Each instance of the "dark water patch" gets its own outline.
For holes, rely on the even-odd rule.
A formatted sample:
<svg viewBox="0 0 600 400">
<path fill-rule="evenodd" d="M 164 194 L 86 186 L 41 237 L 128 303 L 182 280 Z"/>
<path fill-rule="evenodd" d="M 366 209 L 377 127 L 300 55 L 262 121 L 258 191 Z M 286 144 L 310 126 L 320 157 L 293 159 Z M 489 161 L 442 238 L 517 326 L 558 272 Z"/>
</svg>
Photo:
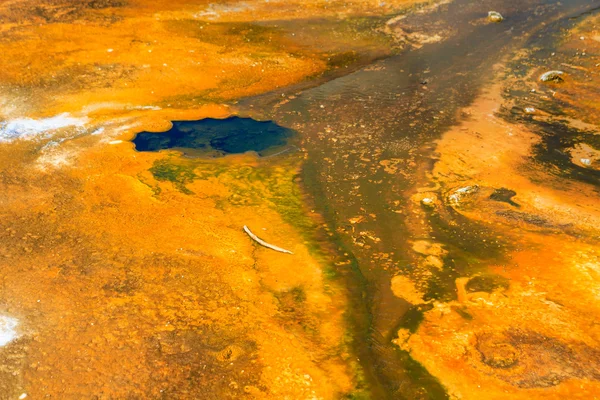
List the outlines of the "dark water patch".
<svg viewBox="0 0 600 400">
<path fill-rule="evenodd" d="M 542 141 L 534 147 L 534 151 L 536 160 L 551 168 L 549 169 L 559 175 L 560 175 L 598 186 L 600 186 L 600 171 L 584 167 L 573 163 L 569 150 L 574 148 L 575 145 L 592 141 L 596 139 L 594 134 L 583 132 L 560 122 L 535 121 L 534 124 L 538 127 L 542 137 Z"/>
<path fill-rule="evenodd" d="M 553 91 L 561 86 L 556 83 L 547 83 L 540 85 L 538 80 L 541 74 L 553 70 L 561 70 L 565 67 L 569 68 L 566 75 L 568 80 L 584 81 L 589 79 L 589 72 L 568 67 L 573 64 L 581 65 L 587 62 L 587 57 L 583 57 L 580 52 L 575 53 L 568 48 L 562 48 L 561 43 L 570 39 L 570 32 L 584 17 L 597 13 L 600 8 L 596 6 L 591 8 L 592 4 L 598 1 L 591 1 L 586 4 L 575 0 L 571 0 L 565 12 L 570 12 L 567 17 L 551 21 L 540 28 L 537 34 L 531 36 L 523 46 L 522 54 L 507 64 L 507 75 L 515 80 L 509 80 L 508 86 L 503 95 L 509 102 L 515 104 L 510 113 L 524 115 L 526 107 L 530 107 L 556 117 L 565 115 L 565 108 L 574 106 L 562 102 L 558 97 L 554 98 Z M 549 97 L 553 101 L 548 101 Z"/>
<path fill-rule="evenodd" d="M 457 253 L 468 254 L 472 257 L 484 260 L 497 259 L 502 258 L 503 254 L 508 249 L 509 241 L 498 238 L 491 242 L 488 237 L 497 237 L 496 232 L 493 228 L 469 219 L 458 213 L 452 210 L 449 216 L 443 216 L 437 213 L 431 213 L 428 219 L 429 223 L 434 227 L 436 234 L 436 240 L 445 244 L 454 257 Z M 472 259 L 468 261 L 472 264 Z"/>
<path fill-rule="evenodd" d="M 600 11 L 600 6 L 595 6 L 595 7 L 570 17 L 569 20 L 578 22 L 582 19 L 586 17 L 590 16 Z"/>
<path fill-rule="evenodd" d="M 268 155 L 272 152 L 280 152 L 282 148 L 293 135 L 293 130 L 278 125 L 271 121 L 258 121 L 251 118 L 230 117 L 223 119 L 215 119 L 209 118 L 196 121 L 173 121 L 171 129 L 163 133 L 145 132 L 138 133 L 133 140 L 137 151 L 158 151 L 166 149 L 192 149 L 204 155 L 214 157 L 223 156 L 227 154 L 238 154 L 253 151 L 262 156 Z"/>
<path fill-rule="evenodd" d="M 179 94 L 165 97 L 155 103 L 155 105 L 164 108 L 185 108 L 189 109 L 203 105 L 213 103 L 225 103 L 228 99 L 220 95 L 222 93 L 216 88 L 206 89 L 189 93 Z"/>
<path fill-rule="evenodd" d="M 402 317 L 397 327 L 396 331 L 400 329 L 408 329 L 411 333 L 415 333 L 424 319 L 424 313 L 430 310 L 434 307 L 429 304 L 424 305 L 417 305 L 410 308 Z"/>
<path fill-rule="evenodd" d="M 495 189 L 493 193 L 488 197 L 492 200 L 500 202 L 504 202 L 518 208 L 521 206 L 511 199 L 518 193 L 512 190 L 504 188 Z"/>
<path fill-rule="evenodd" d="M 337 232 L 337 221 L 329 218 L 321 229 L 322 239 L 335 247 L 339 260 L 327 273 L 331 279 L 339 279 L 344 282 L 345 288 L 348 294 L 349 310 L 344 316 L 347 324 L 352 328 L 352 334 L 347 339 L 348 344 L 359 362 L 356 368 L 359 370 L 357 392 L 348 395 L 347 399 L 356 399 L 387 398 L 387 392 L 378 383 L 378 375 L 374 364 L 362 361 L 372 358 L 371 344 L 366 344 L 360 340 L 369 336 L 373 317 L 368 308 L 365 299 L 368 295 L 366 288 L 368 284 L 360 268 L 359 263 L 355 256 L 351 251 L 351 246 Z M 303 172 L 302 181 L 303 189 L 307 195 L 306 202 L 311 206 L 320 210 L 327 210 L 327 214 L 334 212 L 329 203 L 325 201 L 326 197 L 323 186 L 314 184 L 316 179 L 315 175 L 318 171 L 315 164 L 305 164 Z"/>
<path fill-rule="evenodd" d="M 448 301 L 457 300 L 456 279 L 462 276 L 471 276 L 485 271 L 490 261 L 496 262 L 507 262 L 505 254 L 511 247 L 507 240 L 499 238 L 498 233 L 493 229 L 480 223 L 470 220 L 462 215 L 452 211 L 450 217 L 441 215 L 437 213 L 431 213 L 428 219 L 430 225 L 434 228 L 436 241 L 444 243 L 448 253 L 443 259 L 444 268 L 440 270 L 431 270 L 432 274 L 427 283 L 424 300 Z"/>
<path fill-rule="evenodd" d="M 352 246 L 345 235 L 338 234 L 339 230 L 338 219 L 327 219 L 328 241 L 337 246 L 339 254 L 343 254 L 341 262 L 335 264 L 335 278 L 344 281 L 348 294 L 349 307 L 345 316 L 348 324 L 352 329 L 352 334 L 348 339 L 354 354 L 360 363 L 359 383 L 357 392 L 347 395 L 347 399 L 448 399 L 445 389 L 435 377 L 431 376 L 423 366 L 411 357 L 410 353 L 401 350 L 397 347 L 388 345 L 395 336 L 389 335 L 382 335 L 380 330 L 376 328 L 377 322 L 386 310 L 373 310 L 370 305 L 379 303 L 373 299 L 382 291 L 378 281 L 374 281 L 372 276 L 367 277 L 361 268 L 360 261 L 351 250 Z M 336 212 L 327 200 L 324 186 L 315 184 L 317 171 L 315 163 L 306 163 L 303 172 L 303 188 L 310 195 L 309 204 L 320 210 L 325 210 L 325 216 Z M 429 305 L 416 306 L 409 316 L 396 319 L 395 332 L 400 328 L 406 327 L 415 331 L 423 319 L 423 314 Z M 392 276 L 387 276 L 387 287 Z"/>
<path fill-rule="evenodd" d="M 498 289 L 508 289 L 510 285 L 509 280 L 501 275 L 491 274 L 483 274 L 472 278 L 468 281 L 465 287 L 468 292 L 485 292 L 490 293 Z"/>
<path fill-rule="evenodd" d="M 440 400 L 446 400 L 450 398 L 445 389 L 437 378 L 433 377 L 422 364 L 412 358 L 409 352 L 397 349 L 395 351 L 397 359 L 401 360 L 404 366 L 406 374 L 412 385 L 407 382 L 396 382 L 393 389 L 393 398 L 403 400 L 423 399 Z"/>
<path fill-rule="evenodd" d="M 347 52 L 335 54 L 328 58 L 327 62 L 329 68 L 342 68 L 342 67 L 346 68 L 351 65 L 359 61 L 359 54 L 354 51 Z"/>
<path fill-rule="evenodd" d="M 582 166 L 574 163 L 570 152 L 577 144 L 587 144 L 596 149 L 600 149 L 600 141 L 597 135 L 592 132 L 581 130 L 568 125 L 567 121 L 553 120 L 539 120 L 526 115 L 516 115 L 504 112 L 500 115 L 509 122 L 526 124 L 540 136 L 541 141 L 534 146 L 533 153 L 533 158 L 535 162 L 544 166 L 547 171 L 555 175 L 594 185 L 600 188 L 600 171 Z"/>
<path fill-rule="evenodd" d="M 455 280 L 459 275 L 458 270 L 455 266 L 454 262 L 450 262 L 445 270 L 433 273 L 433 275 L 426 281 L 426 289 L 423 298 L 426 301 L 431 301 L 433 300 L 443 302 L 449 302 L 457 299 L 457 293 L 454 279 Z"/>
</svg>

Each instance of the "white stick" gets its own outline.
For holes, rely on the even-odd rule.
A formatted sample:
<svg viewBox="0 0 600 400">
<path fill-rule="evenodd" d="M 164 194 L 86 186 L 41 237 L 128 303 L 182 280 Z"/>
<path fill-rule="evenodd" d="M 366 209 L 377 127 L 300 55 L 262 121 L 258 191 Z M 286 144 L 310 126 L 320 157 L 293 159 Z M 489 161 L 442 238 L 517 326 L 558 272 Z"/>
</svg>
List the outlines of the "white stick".
<svg viewBox="0 0 600 400">
<path fill-rule="evenodd" d="M 246 233 L 255 241 L 261 245 L 276 251 L 289 254 L 293 254 L 293 252 L 281 248 L 270 244 L 262 240 L 252 233 L 248 227 L 244 225 L 243 228 Z"/>
</svg>

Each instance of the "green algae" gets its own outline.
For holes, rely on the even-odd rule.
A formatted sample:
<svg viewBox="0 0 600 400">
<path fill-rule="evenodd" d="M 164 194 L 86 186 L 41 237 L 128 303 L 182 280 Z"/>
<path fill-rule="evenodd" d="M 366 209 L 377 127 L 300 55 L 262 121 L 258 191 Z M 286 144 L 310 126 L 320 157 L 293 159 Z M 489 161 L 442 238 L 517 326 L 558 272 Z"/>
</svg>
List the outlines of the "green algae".
<svg viewBox="0 0 600 400">
<path fill-rule="evenodd" d="M 425 398 L 433 400 L 445 400 L 450 398 L 445 389 L 438 379 L 431 375 L 423 365 L 412 358 L 409 352 L 398 349 L 396 351 L 401 359 L 405 368 L 406 374 L 410 377 L 411 381 L 415 383 L 417 387 L 410 390 L 406 390 L 401 393 L 397 393 L 400 399 L 410 400 L 420 398 Z"/>
<path fill-rule="evenodd" d="M 455 306 L 451 306 L 452 310 L 456 312 L 458 314 L 463 318 L 468 321 L 474 320 L 472 314 L 467 311 L 467 307 L 463 306 L 461 307 Z"/>
<path fill-rule="evenodd" d="M 300 185 L 298 173 L 299 157 L 289 154 L 284 157 L 261 159 L 255 164 L 229 162 L 226 156 L 218 161 L 205 159 L 187 159 L 168 157 L 156 161 L 150 170 L 154 178 L 161 182 L 172 182 L 175 189 L 186 194 L 195 194 L 185 187 L 195 181 L 216 181 L 225 186 L 229 193 L 228 197 L 215 196 L 216 206 L 227 213 L 239 207 L 267 207 L 278 213 L 284 221 L 292 226 L 301 236 L 312 257 L 321 265 L 326 294 L 335 293 L 339 288 L 332 283 L 342 277 L 335 266 L 330 253 L 322 247 L 326 241 L 329 248 L 335 240 L 324 226 L 311 218 L 306 208 L 304 193 Z M 309 335 L 318 334 L 318 326 L 304 316 L 306 295 L 304 287 L 296 286 L 287 291 L 273 292 L 282 313 L 293 314 L 296 322 L 290 329 L 297 329 Z M 348 359 L 355 383 L 355 389 L 344 397 L 350 399 L 371 399 L 371 385 L 361 364 Z M 348 330 L 340 344 L 340 353 L 355 348 L 354 333 Z M 345 317 L 349 326 L 355 326 L 352 313 L 346 312 Z M 355 260 L 349 267 L 354 270 L 359 270 Z"/>
<path fill-rule="evenodd" d="M 174 160 L 170 158 L 155 161 L 153 165 L 149 170 L 157 181 L 170 181 L 181 192 L 188 195 L 195 194 L 186 187 L 186 185 L 194 181 L 198 176 L 194 173 L 195 166 L 188 164 L 172 161 Z"/>
</svg>

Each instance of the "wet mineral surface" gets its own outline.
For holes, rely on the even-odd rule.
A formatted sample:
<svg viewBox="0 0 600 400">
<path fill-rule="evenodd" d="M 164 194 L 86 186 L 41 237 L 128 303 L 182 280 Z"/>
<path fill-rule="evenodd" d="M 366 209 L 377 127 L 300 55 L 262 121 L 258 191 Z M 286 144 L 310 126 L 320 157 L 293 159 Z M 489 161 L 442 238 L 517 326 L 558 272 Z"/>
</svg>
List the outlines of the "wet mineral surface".
<svg viewBox="0 0 600 400">
<path fill-rule="evenodd" d="M 216 399 L 239 398 L 282 399 L 591 399 L 600 396 L 600 302 L 599 104 L 600 18 L 598 1 L 500 0 L 437 2 L 385 1 L 125 1 L 15 0 L 0 4 L 0 334 L 0 399 Z M 294 253 L 285 254 L 260 245 L 242 229 L 245 225 L 264 241 Z M 503 19 L 488 17 L 493 10 Z"/>
</svg>

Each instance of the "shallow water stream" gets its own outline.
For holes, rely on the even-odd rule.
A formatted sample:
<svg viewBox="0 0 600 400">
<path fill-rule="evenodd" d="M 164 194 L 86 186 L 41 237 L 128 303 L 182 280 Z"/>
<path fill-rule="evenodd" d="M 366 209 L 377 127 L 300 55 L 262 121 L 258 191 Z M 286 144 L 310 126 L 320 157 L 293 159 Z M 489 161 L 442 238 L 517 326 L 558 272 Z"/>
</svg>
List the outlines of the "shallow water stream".
<svg viewBox="0 0 600 400">
<path fill-rule="evenodd" d="M 496 67 L 511 57 L 547 24 L 581 14 L 597 5 L 588 1 L 490 1 L 476 2 L 457 0 L 430 13 L 410 15 L 400 21 L 405 31 L 421 31 L 444 36 L 440 43 L 428 44 L 376 63 L 351 74 L 294 95 L 281 102 L 278 93 L 244 101 L 238 106 L 242 113 L 266 115 L 280 124 L 297 130 L 302 137 L 301 145 L 308 156 L 302 172 L 303 186 L 317 209 L 325 216 L 332 234 L 339 242 L 339 249 L 350 261 L 339 270 L 349 284 L 355 328 L 354 348 L 365 370 L 374 398 L 447 398 L 444 388 L 407 354 L 391 344 L 399 326 L 417 326 L 422 307 L 394 296 L 390 287 L 390 278 L 399 273 L 411 276 L 410 240 L 420 239 L 407 226 L 411 221 L 407 205 L 411 193 L 419 184 L 436 158 L 434 141 L 463 117 L 456 112 L 472 103 L 476 96 L 498 76 Z M 502 251 L 510 244 L 485 240 L 492 232 L 485 226 L 465 221 L 458 227 L 440 226 L 429 236 L 456 249 L 463 256 L 452 260 L 452 268 L 433 274 L 422 287 L 426 300 L 446 301 L 456 299 L 455 278 L 472 274 L 482 268 L 464 260 L 470 257 L 502 260 Z M 500 10 L 506 19 L 500 24 L 486 24 L 487 10 Z M 551 36 L 545 44 L 551 46 Z"/>
</svg>

